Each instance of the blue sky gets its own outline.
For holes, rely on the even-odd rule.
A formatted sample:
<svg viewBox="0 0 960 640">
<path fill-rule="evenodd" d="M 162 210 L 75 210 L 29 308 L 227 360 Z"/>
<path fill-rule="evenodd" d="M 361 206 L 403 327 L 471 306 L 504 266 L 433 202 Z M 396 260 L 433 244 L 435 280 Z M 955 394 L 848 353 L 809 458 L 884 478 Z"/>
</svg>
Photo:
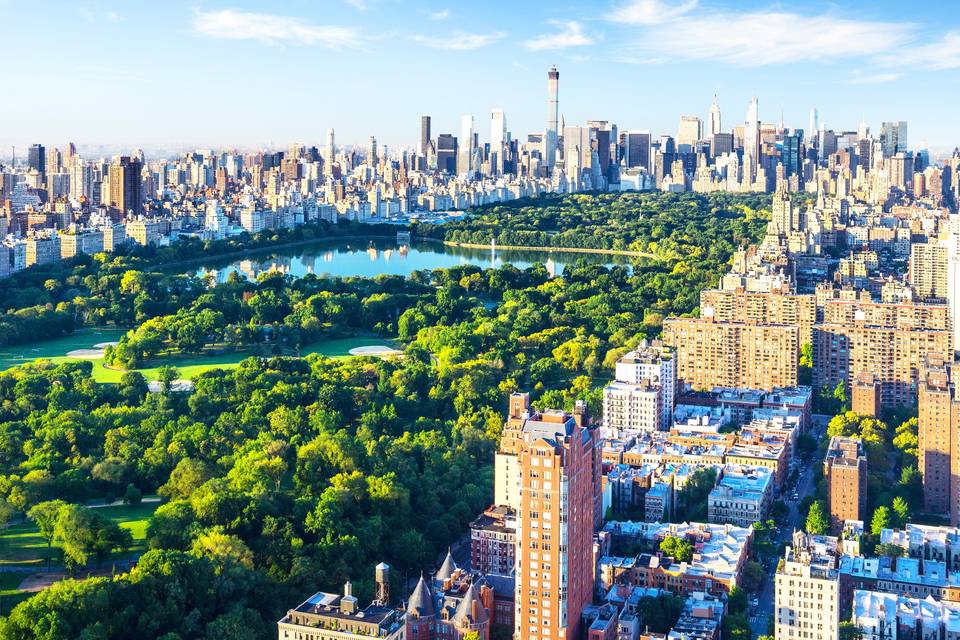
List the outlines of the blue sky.
<svg viewBox="0 0 960 640">
<path fill-rule="evenodd" d="M 206 1 L 68 2 L 0 0 L 4 20 L 5 96 L 0 102 L 0 148 L 31 143 L 138 146 L 278 146 L 297 141 L 320 145 L 327 127 L 335 127 L 338 143 L 364 143 L 370 134 L 388 145 L 415 145 L 421 113 L 432 115 L 435 133 L 457 132 L 461 113 L 473 113 L 482 139 L 489 137 L 489 109 L 502 106 L 515 138 L 543 129 L 546 115 L 546 69 L 553 63 L 560 69 L 560 109 L 568 124 L 607 118 L 622 127 L 674 134 L 681 113 L 706 117 L 713 94 L 717 92 L 725 130 L 743 121 L 750 96 L 759 95 L 761 118 L 806 127 L 810 106 L 817 106 L 828 128 L 855 128 L 863 116 L 875 131 L 883 120 L 908 120 L 911 147 L 926 139 L 932 148 L 960 146 L 960 9 L 941 0 L 909 5 L 894 0 L 776 3 L 753 0 L 598 0 L 594 2 L 394 0 L 292 0 L 285 2 Z"/>
</svg>

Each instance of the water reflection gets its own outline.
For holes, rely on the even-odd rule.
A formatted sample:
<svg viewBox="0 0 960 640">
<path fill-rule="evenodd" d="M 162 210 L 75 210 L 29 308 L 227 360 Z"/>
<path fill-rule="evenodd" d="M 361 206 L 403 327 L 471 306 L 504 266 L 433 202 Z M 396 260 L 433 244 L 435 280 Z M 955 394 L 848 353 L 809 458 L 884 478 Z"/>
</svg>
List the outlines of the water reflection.
<svg viewBox="0 0 960 640">
<path fill-rule="evenodd" d="M 232 272 L 254 281 L 261 273 L 278 272 L 299 277 L 312 273 L 322 276 L 356 276 L 371 277 L 382 274 L 407 275 L 417 270 L 443 268 L 471 264 L 486 268 L 498 268 L 508 263 L 523 269 L 542 262 L 551 276 L 561 275 L 566 267 L 582 260 L 591 263 L 611 266 L 615 264 L 630 265 L 630 257 L 577 253 L 500 250 L 492 246 L 489 250 L 449 247 L 438 243 L 416 242 L 410 245 L 384 241 L 366 243 L 342 242 L 324 242 L 281 250 L 274 254 L 260 254 L 228 263 L 212 263 L 198 270 L 196 275 L 213 277 L 219 282 L 225 282 Z"/>
</svg>

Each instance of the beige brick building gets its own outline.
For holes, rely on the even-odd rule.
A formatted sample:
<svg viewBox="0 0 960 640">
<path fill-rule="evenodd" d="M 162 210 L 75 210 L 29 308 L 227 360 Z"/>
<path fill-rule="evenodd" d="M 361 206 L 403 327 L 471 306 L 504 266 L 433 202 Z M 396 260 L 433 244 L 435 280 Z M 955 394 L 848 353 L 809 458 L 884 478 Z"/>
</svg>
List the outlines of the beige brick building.
<svg viewBox="0 0 960 640">
<path fill-rule="evenodd" d="M 702 291 L 700 298 L 701 316 L 710 317 L 712 311 L 713 320 L 746 323 L 796 325 L 799 329 L 799 345 L 810 344 L 812 340 L 812 328 L 816 321 L 816 296 L 812 294 L 795 294 L 785 290 L 777 290 L 766 292 L 748 292 L 741 288 L 736 290 L 726 290 L 718 289 Z"/>
<path fill-rule="evenodd" d="M 798 368 L 799 330 L 796 325 L 780 325 L 717 321 L 710 318 L 667 318 L 663 325 L 663 342 L 675 349 L 677 366 L 676 374 L 678 382 L 702 390 L 717 387 L 743 387 L 770 391 L 775 387 L 792 387 L 797 385 Z"/>
<path fill-rule="evenodd" d="M 933 243 L 913 243 L 911 247 L 911 251 L 909 267 L 909 281 L 914 290 L 915 295 L 921 299 L 930 298 L 945 300 L 948 296 L 948 253 L 947 246 Z"/>
</svg>

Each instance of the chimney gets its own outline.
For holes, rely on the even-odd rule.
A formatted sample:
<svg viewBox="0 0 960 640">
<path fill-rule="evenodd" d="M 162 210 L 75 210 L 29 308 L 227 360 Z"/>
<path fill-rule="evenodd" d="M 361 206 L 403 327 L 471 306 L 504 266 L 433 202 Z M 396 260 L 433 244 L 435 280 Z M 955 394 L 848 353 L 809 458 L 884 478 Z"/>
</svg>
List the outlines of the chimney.
<svg viewBox="0 0 960 640">
<path fill-rule="evenodd" d="M 344 588 L 344 595 L 341 599 L 340 604 L 340 612 L 346 614 L 352 614 L 356 612 L 358 608 L 357 605 L 357 599 L 352 594 L 352 585 L 350 581 L 346 581 Z"/>
</svg>

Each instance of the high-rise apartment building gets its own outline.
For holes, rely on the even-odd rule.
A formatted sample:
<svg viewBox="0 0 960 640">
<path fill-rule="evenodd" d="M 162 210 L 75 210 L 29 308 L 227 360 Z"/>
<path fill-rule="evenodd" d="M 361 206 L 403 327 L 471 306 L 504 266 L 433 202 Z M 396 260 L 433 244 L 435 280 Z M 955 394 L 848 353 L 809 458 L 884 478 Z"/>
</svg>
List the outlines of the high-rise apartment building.
<svg viewBox="0 0 960 640">
<path fill-rule="evenodd" d="M 663 324 L 663 342 L 676 351 L 676 373 L 679 385 L 688 385 L 695 389 L 708 390 L 714 387 L 741 387 L 768 390 L 778 387 L 792 387 L 797 385 L 797 355 L 799 348 L 799 330 L 797 325 L 761 324 L 716 321 L 712 318 L 678 318 L 667 318 Z"/>
<path fill-rule="evenodd" d="M 834 436 L 830 441 L 824 461 L 824 473 L 827 483 L 828 507 L 833 531 L 838 534 L 847 520 L 864 520 L 866 512 L 867 474 L 867 461 L 862 441 L 858 439 Z"/>
<path fill-rule="evenodd" d="M 506 129 L 507 128 L 505 114 L 503 109 L 498 108 L 491 111 L 490 128 L 490 162 L 491 172 L 498 174 L 503 173 L 504 165 L 504 158 L 506 138 L 507 134 Z"/>
<path fill-rule="evenodd" d="M 934 298 L 940 300 L 947 300 L 949 292 L 948 287 L 948 249 L 946 245 L 931 243 L 912 243 L 909 267 L 909 280 L 916 296 L 922 299 Z"/>
<path fill-rule="evenodd" d="M 520 507 L 518 514 L 515 637 L 528 639 L 577 640 L 581 637 L 581 615 L 583 608 L 591 602 L 594 585 L 593 536 L 600 514 L 600 450 L 595 429 L 589 428 L 583 405 L 572 415 L 559 411 L 548 411 L 525 418 L 511 436 L 509 444 L 516 452 L 519 483 Z"/>
<path fill-rule="evenodd" d="M 952 525 L 957 526 L 960 491 L 960 449 L 958 429 L 960 429 L 960 398 L 956 398 L 956 391 L 948 358 L 932 354 L 925 359 L 922 379 L 919 386 L 918 441 L 918 467 L 923 478 L 924 510 L 933 513 L 950 513 Z"/>
<path fill-rule="evenodd" d="M 815 326 L 813 332 L 813 384 L 816 389 L 826 384 L 833 387 L 842 382 L 848 386 L 863 373 L 872 374 L 880 390 L 880 405 L 885 408 L 912 404 L 916 400 L 922 365 L 928 354 L 947 358 L 953 355 L 952 323 L 947 305 L 894 304 L 844 300 L 827 300 L 822 307 L 822 321 Z"/>
<path fill-rule="evenodd" d="M 139 160 L 126 156 L 118 156 L 109 167 L 108 172 L 109 189 L 108 204 L 115 211 L 125 217 L 128 213 L 139 215 L 142 211 L 141 174 L 142 166 Z"/>
<path fill-rule="evenodd" d="M 457 173 L 464 174 L 471 172 L 471 165 L 473 154 L 473 129 L 474 125 L 473 116 L 465 113 L 461 118 L 461 134 L 459 140 L 459 148 L 457 166 Z"/>
<path fill-rule="evenodd" d="M 326 132 L 326 142 L 323 151 L 323 157 L 324 171 L 326 175 L 331 176 L 336 157 L 335 133 L 333 128 L 328 128 Z"/>
<path fill-rule="evenodd" d="M 839 636 L 840 608 L 840 588 L 836 554 L 836 538 L 813 536 L 797 530 L 793 536 L 793 544 L 787 548 L 775 577 L 775 639 L 780 640 L 836 640 Z"/>
<path fill-rule="evenodd" d="M 544 161 L 549 170 L 552 171 L 556 160 L 558 141 L 558 93 L 559 73 L 554 65 L 548 72 L 548 105 L 547 126 L 545 138 Z"/>
<path fill-rule="evenodd" d="M 743 172 L 745 181 L 751 183 L 756 175 L 757 166 L 760 161 L 760 126 L 758 108 L 758 100 L 755 96 L 751 101 L 747 113 L 746 121 L 744 127 L 744 135 Z"/>
<path fill-rule="evenodd" d="M 729 290 L 725 289 L 702 290 L 700 296 L 701 314 L 705 317 L 712 317 L 715 321 L 766 324 L 796 325 L 799 330 L 799 345 L 811 344 L 813 327 L 816 322 L 817 308 L 815 294 L 792 294 L 788 287 L 762 292 L 747 291 L 742 288 Z"/>
<path fill-rule="evenodd" d="M 615 381 L 604 389 L 603 402 L 603 423 L 607 434 L 621 435 L 643 431 L 668 430 L 671 424 L 676 388 L 676 371 L 673 350 L 658 342 L 649 344 L 644 341 L 637 349 L 626 354 L 615 364 Z"/>
<path fill-rule="evenodd" d="M 437 137 L 436 160 L 437 170 L 450 174 L 455 174 L 457 171 L 457 150 L 458 142 L 456 137 L 451 134 L 441 134 Z"/>
</svg>

